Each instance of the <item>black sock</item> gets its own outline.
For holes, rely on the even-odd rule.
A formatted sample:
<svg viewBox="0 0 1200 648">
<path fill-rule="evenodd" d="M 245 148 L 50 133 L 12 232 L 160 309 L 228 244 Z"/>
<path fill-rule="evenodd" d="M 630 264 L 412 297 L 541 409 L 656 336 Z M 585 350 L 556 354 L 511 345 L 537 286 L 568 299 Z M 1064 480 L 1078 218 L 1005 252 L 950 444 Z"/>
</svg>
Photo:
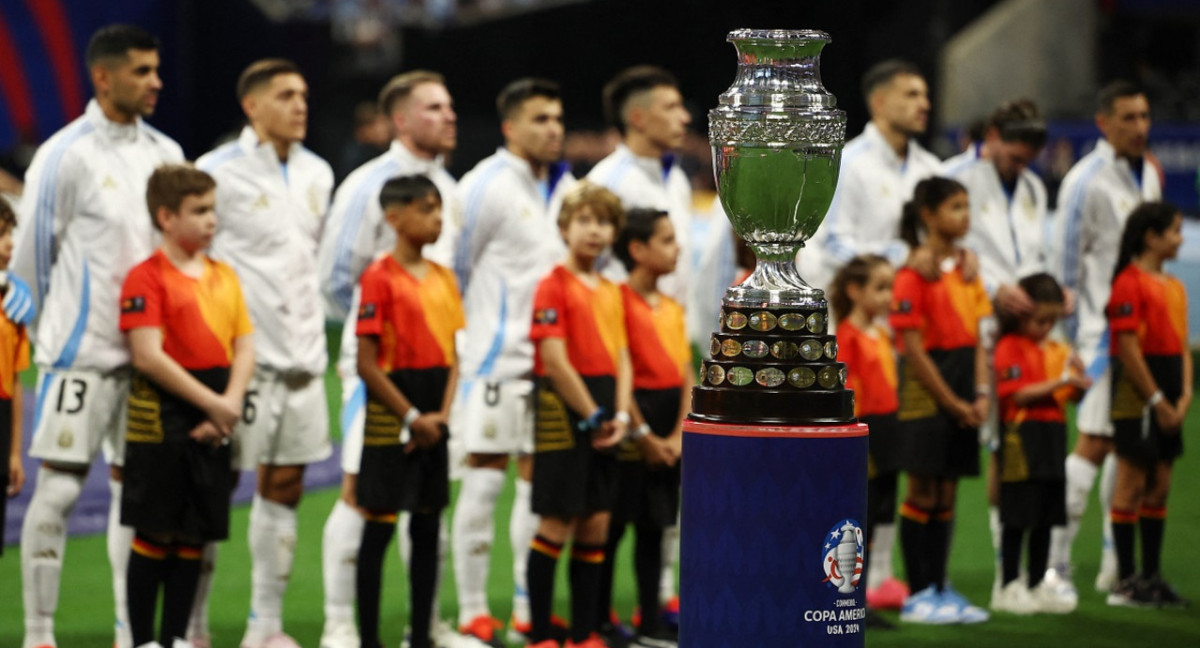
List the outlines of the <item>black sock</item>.
<svg viewBox="0 0 1200 648">
<path fill-rule="evenodd" d="M 1134 559 L 1135 529 L 1137 522 L 1137 512 L 1119 510 L 1115 508 L 1110 512 L 1114 544 L 1118 562 L 1118 580 L 1124 580 L 1134 574 L 1136 570 Z"/>
<path fill-rule="evenodd" d="M 139 646 L 156 640 L 154 629 L 156 612 L 158 608 L 158 592 L 164 578 L 170 548 L 137 533 L 132 544 L 126 578 L 127 599 L 130 621 L 130 628 L 134 645 Z"/>
<path fill-rule="evenodd" d="M 531 619 L 531 643 L 538 643 L 550 638 L 551 625 L 550 621 L 553 604 L 555 571 L 558 559 L 562 551 L 562 545 L 549 540 L 538 534 L 531 543 L 527 567 L 527 582 Z"/>
<path fill-rule="evenodd" d="M 1025 528 L 1008 525 L 1004 525 L 1002 529 L 1001 551 L 1002 565 L 1002 585 L 1007 585 L 1019 577 L 1022 542 L 1024 538 Z"/>
<path fill-rule="evenodd" d="M 597 588 L 597 594 L 596 619 L 599 626 L 609 620 L 612 603 L 612 594 L 615 566 L 615 558 L 620 541 L 624 534 L 626 522 L 613 516 L 610 521 L 603 562 L 601 566 Z"/>
<path fill-rule="evenodd" d="M 1165 524 L 1166 508 L 1143 506 L 1140 511 L 1139 524 L 1142 553 L 1142 574 L 1148 577 L 1158 577 L 1160 573 L 1160 563 Z"/>
<path fill-rule="evenodd" d="M 953 530 L 954 514 L 953 509 L 941 509 L 931 516 L 928 530 L 929 556 L 929 575 L 930 581 L 940 592 L 945 588 L 950 539 Z"/>
<path fill-rule="evenodd" d="M 200 576 L 203 556 L 204 545 L 176 544 L 173 557 L 168 559 L 163 588 L 163 609 L 159 642 L 163 647 L 171 646 L 175 639 L 185 639 L 196 591 Z"/>
<path fill-rule="evenodd" d="M 903 560 L 912 593 L 920 592 L 932 583 L 927 567 L 928 536 L 930 512 L 906 501 L 901 508 L 899 530 Z"/>
<path fill-rule="evenodd" d="M 571 620 L 570 637 L 573 642 L 582 643 L 599 627 L 595 616 L 597 588 L 604 560 L 605 545 L 592 545 L 574 542 L 572 548 L 571 559 L 569 567 L 569 579 L 571 591 Z"/>
<path fill-rule="evenodd" d="M 636 527 L 635 560 L 635 572 L 641 618 L 638 630 L 639 634 L 655 637 L 659 628 L 659 588 L 662 569 L 662 548 L 663 529 L 657 526 L 640 525 Z"/>
<path fill-rule="evenodd" d="M 414 513 L 410 516 L 409 531 L 412 551 L 409 569 L 410 591 L 410 648 L 430 648 L 430 627 L 437 581 L 438 563 L 440 514 Z"/>
<path fill-rule="evenodd" d="M 1029 580 L 1028 584 L 1031 589 L 1039 585 L 1044 578 L 1048 564 L 1051 533 L 1051 528 L 1047 526 L 1032 528 L 1029 535 L 1029 545 L 1028 550 L 1029 560 L 1028 564 Z"/>
<path fill-rule="evenodd" d="M 362 648 L 376 648 L 380 645 L 379 632 L 379 623 L 382 575 L 385 553 L 395 531 L 395 514 L 374 516 L 368 515 L 364 528 L 357 559 L 356 578 L 356 594 L 358 606 L 358 618 L 361 643 Z"/>
</svg>

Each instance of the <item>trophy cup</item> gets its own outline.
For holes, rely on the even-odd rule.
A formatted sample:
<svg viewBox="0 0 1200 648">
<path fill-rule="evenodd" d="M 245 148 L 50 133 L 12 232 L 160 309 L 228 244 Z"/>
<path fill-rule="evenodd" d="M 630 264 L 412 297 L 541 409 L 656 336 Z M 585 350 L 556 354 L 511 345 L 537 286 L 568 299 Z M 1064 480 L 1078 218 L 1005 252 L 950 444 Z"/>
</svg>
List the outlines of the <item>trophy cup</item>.
<svg viewBox="0 0 1200 648">
<path fill-rule="evenodd" d="M 830 37 L 816 31 L 740 30 L 728 34 L 740 59 L 736 80 L 710 115 L 710 134 L 719 197 L 737 235 L 746 240 L 758 258 L 754 274 L 725 293 L 719 323 L 692 399 L 693 411 L 683 425 L 680 644 L 687 648 L 816 645 L 861 648 L 864 644 L 865 595 L 860 581 L 865 550 L 861 525 L 866 509 L 868 429 L 854 419 L 853 392 L 845 388 L 846 370 L 837 360 L 837 342 L 828 332 L 827 303 L 822 292 L 807 285 L 795 270 L 794 256 L 821 224 L 836 187 L 846 119 L 820 81 L 817 58 Z"/>
<path fill-rule="evenodd" d="M 693 397 L 693 419 L 710 422 L 747 422 L 795 425 L 853 421 L 853 393 L 844 389 L 846 374 L 844 366 L 836 362 L 837 342 L 828 332 L 827 304 L 823 292 L 808 285 L 796 272 L 795 256 L 820 225 L 834 196 L 845 133 L 845 115 L 820 82 L 819 55 L 831 38 L 821 31 L 741 30 L 728 34 L 738 53 L 737 78 L 709 114 L 714 170 L 720 200 L 736 234 L 749 244 L 758 261 L 751 277 L 725 291 L 718 330 L 711 338 L 710 358 L 705 361 Z"/>
</svg>

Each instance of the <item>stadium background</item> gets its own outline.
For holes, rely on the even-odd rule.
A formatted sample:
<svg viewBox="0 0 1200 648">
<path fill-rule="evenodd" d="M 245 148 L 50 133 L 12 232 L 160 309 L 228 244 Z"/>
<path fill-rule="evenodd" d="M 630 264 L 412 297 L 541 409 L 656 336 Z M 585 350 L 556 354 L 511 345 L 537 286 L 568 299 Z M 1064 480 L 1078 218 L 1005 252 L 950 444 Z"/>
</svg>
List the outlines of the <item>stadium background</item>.
<svg viewBox="0 0 1200 648">
<path fill-rule="evenodd" d="M 962 102 L 940 101 L 962 95 L 949 54 L 965 40 L 1009 13 L 1036 15 L 1043 0 L 783 1 L 773 2 L 622 0 L 20 0 L 0 0 L 0 167 L 19 178 L 37 144 L 80 113 L 91 92 L 81 58 L 90 33 L 115 21 L 137 23 L 161 36 L 165 86 L 153 123 L 179 140 L 190 159 L 198 156 L 242 125 L 233 93 L 234 79 L 248 61 L 267 56 L 292 57 L 305 70 L 311 87 L 309 147 L 335 164 L 346 154 L 356 104 L 371 100 L 388 75 L 422 66 L 443 72 L 457 103 L 460 142 L 450 167 L 457 177 L 500 143 L 493 102 L 498 89 L 517 76 L 540 75 L 562 82 L 568 130 L 577 134 L 568 150 L 578 169 L 590 166 L 604 127 L 599 98 L 602 81 L 627 65 L 651 61 L 677 73 L 699 137 L 706 132 L 704 115 L 733 78 L 734 56 L 723 35 L 737 27 L 819 28 L 835 39 L 822 56 L 823 81 L 849 115 L 849 133 L 857 134 L 868 117 L 857 84 L 865 67 L 885 57 L 910 58 L 927 72 L 934 104 L 927 145 L 946 157 L 969 121 Z M 1192 216 L 1198 211 L 1196 175 L 1200 146 L 1200 5 L 1184 0 L 1054 0 L 1058 12 L 1045 11 L 1052 37 L 1083 50 L 1083 80 L 1066 78 L 1075 70 L 1030 32 L 1010 28 L 997 45 L 1016 60 L 1020 49 L 1044 64 L 1009 74 L 1053 77 L 1072 88 L 1050 110 L 1052 141 L 1063 140 L 1076 157 L 1093 141 L 1091 94 L 1103 81 L 1120 76 L 1137 79 L 1149 88 L 1155 117 L 1152 146 L 1168 173 L 1167 196 Z M 1110 610 L 1086 588 L 1096 570 L 1099 513 L 1093 501 L 1076 554 L 1083 594 L 1080 612 L 1064 619 L 999 617 L 983 628 L 914 628 L 868 635 L 868 645 L 1049 644 L 1085 640 L 1092 645 L 1200 645 L 1200 618 L 1193 613 Z M 110 641 L 111 595 L 103 537 L 85 534 L 101 529 L 108 499 L 102 470 L 93 470 L 88 491 L 72 518 L 72 531 L 83 533 L 68 548 L 58 623 L 61 646 L 102 645 Z M 336 492 L 328 487 L 308 494 L 301 507 L 297 571 L 285 605 L 288 627 L 303 645 L 315 645 L 321 625 L 320 530 Z M 1189 539 L 1200 532 L 1200 480 L 1194 451 L 1177 466 L 1164 563 L 1182 594 L 1200 598 L 1200 567 L 1191 558 Z M 952 568 L 957 587 L 976 600 L 985 602 L 992 575 L 981 485 L 971 481 L 963 488 Z M 248 609 L 248 558 L 245 542 L 246 509 L 235 513 L 232 540 L 223 546 L 211 617 L 219 645 L 234 645 Z M 20 644 L 20 564 L 15 541 L 29 485 L 22 497 L 9 503 L 5 558 L 0 558 L 0 648 Z M 1188 244 L 1174 271 L 1190 284 L 1192 343 L 1200 339 L 1200 223 L 1188 221 Z M 1011 79 L 977 74 L 965 90 L 989 106 L 1013 94 Z M 404 597 L 400 561 L 390 561 L 385 609 L 402 614 Z M 492 605 L 503 616 L 510 576 L 499 567 L 491 573 Z M 707 182 L 702 139 L 696 139 L 688 161 L 700 190 Z M 307 479 L 314 488 L 336 483 L 336 462 L 310 468 Z M 626 619 L 634 597 L 629 577 L 618 583 L 617 608 Z M 1045 156 L 1040 166 L 1053 185 L 1054 161 Z M 337 381 L 328 378 L 330 403 L 339 403 Z M 446 611 L 453 610 L 452 586 L 442 592 Z M 1200 412 L 1193 408 L 1187 429 L 1200 426 Z M 242 479 L 243 502 L 252 480 Z"/>
</svg>

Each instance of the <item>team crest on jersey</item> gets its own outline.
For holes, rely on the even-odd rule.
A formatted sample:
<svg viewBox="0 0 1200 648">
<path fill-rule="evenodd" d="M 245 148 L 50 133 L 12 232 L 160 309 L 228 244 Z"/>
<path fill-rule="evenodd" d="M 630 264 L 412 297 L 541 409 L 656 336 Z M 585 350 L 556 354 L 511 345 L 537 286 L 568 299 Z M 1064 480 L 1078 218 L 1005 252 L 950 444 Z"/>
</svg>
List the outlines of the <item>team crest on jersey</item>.
<svg viewBox="0 0 1200 648">
<path fill-rule="evenodd" d="M 374 318 L 376 314 L 376 304 L 372 303 L 368 303 L 360 306 L 358 313 L 358 320 L 369 320 Z"/>
<path fill-rule="evenodd" d="M 833 526 L 826 535 L 822 550 L 822 565 L 825 576 L 823 581 L 830 589 L 835 589 L 841 594 L 850 594 L 856 590 L 860 581 L 863 569 L 864 547 L 863 532 L 860 526 L 853 519 L 845 519 Z"/>
<path fill-rule="evenodd" d="M 1116 305 L 1112 310 L 1111 316 L 1116 317 L 1126 317 L 1132 315 L 1133 310 L 1133 306 L 1132 302 L 1123 302 Z"/>
<path fill-rule="evenodd" d="M 269 208 L 269 202 L 268 198 L 266 194 L 262 194 L 251 206 L 254 210 L 264 210 Z"/>
<path fill-rule="evenodd" d="M 1006 380 L 1013 380 L 1021 378 L 1021 371 L 1020 366 L 1014 365 L 1007 368 L 1004 375 Z"/>
<path fill-rule="evenodd" d="M 558 320 L 558 316 L 557 309 L 549 308 L 535 310 L 534 317 L 534 324 L 552 325 L 556 324 Z"/>
<path fill-rule="evenodd" d="M 894 308 L 895 312 L 903 314 L 909 314 L 912 310 L 912 305 L 911 301 L 905 299 L 897 302 Z"/>
<path fill-rule="evenodd" d="M 121 303 L 121 313 L 124 314 L 141 313 L 145 311 L 145 299 L 141 296 L 134 296 L 123 300 Z"/>
<path fill-rule="evenodd" d="M 110 175 L 106 175 L 100 186 L 104 189 L 115 189 L 119 187 L 115 179 Z"/>
</svg>

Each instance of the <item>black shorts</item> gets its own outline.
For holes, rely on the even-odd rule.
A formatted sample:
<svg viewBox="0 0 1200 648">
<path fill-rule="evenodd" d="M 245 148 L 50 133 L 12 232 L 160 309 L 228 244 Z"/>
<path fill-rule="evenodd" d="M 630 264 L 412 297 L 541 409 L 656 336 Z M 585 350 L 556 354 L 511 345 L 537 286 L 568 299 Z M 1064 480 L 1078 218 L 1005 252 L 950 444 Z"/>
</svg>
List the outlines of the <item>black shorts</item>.
<svg viewBox="0 0 1200 648">
<path fill-rule="evenodd" d="M 1114 445 L 1118 455 L 1143 466 L 1148 470 L 1160 462 L 1171 463 L 1183 454 L 1183 441 L 1182 430 L 1167 432 L 1160 428 L 1151 410 L 1145 409 L 1139 418 L 1114 418 Z M 1182 356 L 1155 356 L 1147 355 L 1144 359 L 1159 388 L 1170 403 L 1176 403 L 1182 393 Z M 1113 364 L 1114 400 L 1114 412 L 1124 409 L 1136 409 L 1144 405 L 1129 386 L 1129 381 L 1121 379 L 1122 368 L 1119 361 Z M 1131 408 L 1128 404 L 1123 408 L 1116 404 L 1126 403 L 1136 397 L 1137 403 Z"/>
<path fill-rule="evenodd" d="M 901 364 L 899 428 L 903 446 L 901 469 L 918 476 L 955 478 L 980 474 L 978 429 L 961 427 L 955 418 L 941 408 L 915 377 L 915 373 L 907 363 Z M 974 347 L 967 347 L 949 350 L 929 350 L 929 355 L 946 384 L 957 397 L 972 403 L 975 397 Z"/>
<path fill-rule="evenodd" d="M 11 450 L 12 431 L 12 400 L 0 398 L 0 450 L 4 459 L 0 463 L 0 489 L 6 489 L 8 484 L 10 475 L 8 458 Z M 0 495 L 0 527 L 4 524 L 6 519 L 7 493 L 3 491 Z M 0 555 L 3 555 L 3 542 L 0 542 Z M 18 390 L 22 388 L 18 381 L 14 388 Z"/>
<path fill-rule="evenodd" d="M 1000 516 L 1002 525 L 1023 528 L 1033 528 L 1065 525 L 1067 520 L 1065 499 L 1066 493 L 1066 479 L 1052 479 L 1002 483 L 1000 487 Z"/>
<path fill-rule="evenodd" d="M 874 470 L 871 477 L 899 472 L 903 468 L 904 458 L 904 440 L 895 414 L 869 415 L 858 418 L 860 422 L 869 426 L 869 453 L 870 463 Z"/>
<path fill-rule="evenodd" d="M 582 517 L 593 513 L 612 510 L 617 477 L 617 460 L 613 452 L 595 450 L 592 446 L 592 433 L 578 430 L 579 418 L 545 380 L 541 379 L 536 389 L 535 444 L 532 491 L 532 509 L 537 514 L 566 519 Z M 610 376 L 591 377 L 583 376 L 583 380 L 596 403 L 611 412 L 615 404 L 615 379 Z"/>
<path fill-rule="evenodd" d="M 1065 467 L 1067 434 L 1066 423 L 1053 421 L 1025 421 L 1020 423 L 1006 423 L 999 447 L 996 451 L 1000 478 L 1002 482 L 1021 482 L 1033 480 L 1066 480 Z"/>
<path fill-rule="evenodd" d="M 364 429 L 364 441 L 356 492 L 357 504 L 370 512 L 391 513 L 403 510 L 430 513 L 439 513 L 449 502 L 448 430 L 443 427 L 441 440 L 434 446 L 405 453 L 400 439 L 403 423 L 397 415 L 369 394 Z M 449 374 L 449 369 L 440 367 L 425 369 L 409 369 L 390 372 L 388 377 L 413 405 L 423 412 L 435 412 L 441 409 Z"/>
<path fill-rule="evenodd" d="M 628 438 L 621 444 L 618 456 L 619 477 L 613 511 L 613 522 L 620 524 L 630 523 L 640 526 L 666 527 L 676 525 L 679 505 L 681 469 L 679 461 L 672 467 L 648 466 L 635 442 Z M 678 421 L 681 392 L 680 388 L 657 390 L 638 390 L 634 392 L 634 399 L 654 434 L 661 438 L 669 437 Z"/>
<path fill-rule="evenodd" d="M 142 532 L 175 536 L 194 541 L 224 540 L 228 537 L 230 498 L 236 483 L 236 474 L 231 465 L 231 447 L 197 443 L 188 436 L 189 432 L 207 418 L 200 409 L 166 391 L 159 388 L 143 376 L 134 375 L 129 398 L 121 509 L 121 523 Z M 213 391 L 222 392 L 228 380 L 229 369 L 220 368 L 189 372 Z"/>
</svg>

